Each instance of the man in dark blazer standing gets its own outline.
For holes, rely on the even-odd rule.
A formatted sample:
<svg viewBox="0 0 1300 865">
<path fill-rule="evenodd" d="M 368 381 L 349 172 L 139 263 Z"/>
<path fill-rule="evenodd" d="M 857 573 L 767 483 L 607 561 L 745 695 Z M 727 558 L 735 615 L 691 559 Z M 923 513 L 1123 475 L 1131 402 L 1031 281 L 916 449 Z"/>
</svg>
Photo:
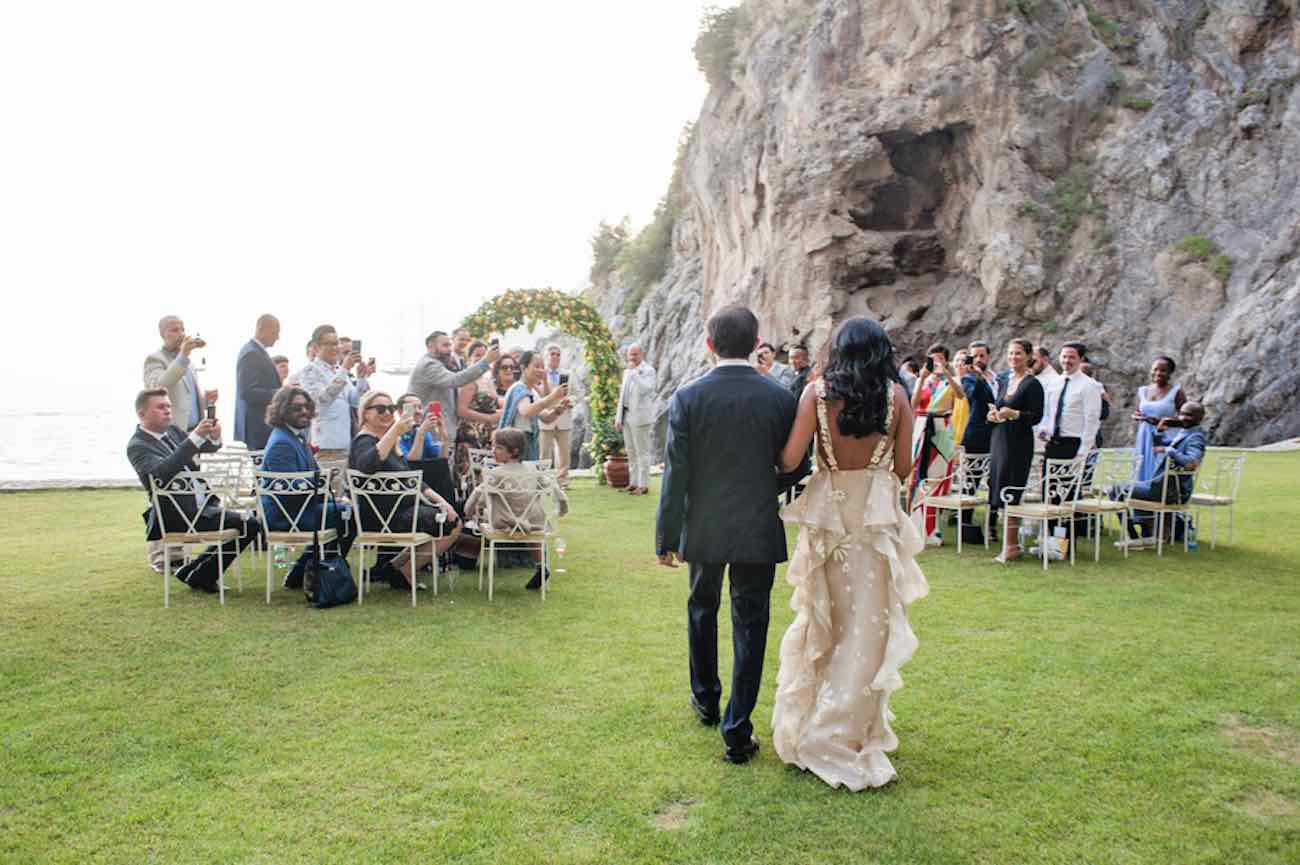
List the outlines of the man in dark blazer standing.
<svg viewBox="0 0 1300 865">
<path fill-rule="evenodd" d="M 265 422 L 266 408 L 281 385 L 279 373 L 268 351 L 279 339 L 280 323 L 274 315 L 264 314 L 257 319 L 254 338 L 243 346 L 237 358 L 236 403 L 234 426 L 234 439 L 245 443 L 249 450 L 264 450 L 271 430 Z"/>
<path fill-rule="evenodd" d="M 166 389 L 143 389 L 135 399 L 139 424 L 128 445 L 127 455 L 147 492 L 152 490 L 151 476 L 169 482 L 179 471 L 199 469 L 197 454 L 217 451 L 220 447 L 220 423 L 214 419 L 204 419 L 188 435 L 172 423 L 172 407 Z M 207 499 L 196 526 L 199 531 L 215 531 L 224 512 L 224 527 L 240 529 L 240 537 L 223 545 L 221 551 L 227 569 L 232 566 L 239 553 L 261 533 L 255 521 L 234 510 L 224 510 L 214 499 Z M 210 593 L 218 592 L 219 564 L 215 549 L 211 547 L 175 572 L 176 577 L 194 589 Z M 151 503 L 144 515 L 148 540 L 159 540 L 162 535 L 162 521 Z M 173 509 L 184 512 L 185 517 L 193 518 L 199 503 L 197 497 L 182 496 L 171 500 Z M 182 514 L 170 513 L 167 519 L 168 527 L 174 530 L 184 529 Z"/>
<path fill-rule="evenodd" d="M 787 560 L 786 534 L 778 512 L 778 494 L 809 471 L 807 460 L 791 475 L 778 475 L 776 466 L 796 416 L 797 402 L 789 390 L 754 369 L 747 360 L 758 344 L 758 321 L 752 312 L 741 305 L 723 309 L 708 321 L 708 348 L 719 360 L 714 370 L 677 391 L 671 402 L 665 468 L 658 511 L 656 549 L 660 564 L 675 568 L 680 560 L 689 564 L 690 593 L 687 607 L 692 707 L 704 725 L 721 724 L 727 762 L 745 763 L 760 750 L 750 719 L 760 689 L 776 563 Z M 731 692 L 724 715 L 719 716 L 721 686 L 717 669 L 717 621 L 724 569 L 729 568 L 733 635 L 733 671 Z"/>
</svg>

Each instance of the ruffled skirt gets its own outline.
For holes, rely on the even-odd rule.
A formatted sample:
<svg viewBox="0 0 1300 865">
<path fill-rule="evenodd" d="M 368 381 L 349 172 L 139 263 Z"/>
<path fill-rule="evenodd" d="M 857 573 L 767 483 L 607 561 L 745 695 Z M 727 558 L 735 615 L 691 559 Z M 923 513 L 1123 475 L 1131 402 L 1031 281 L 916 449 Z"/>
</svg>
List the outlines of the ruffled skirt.
<svg viewBox="0 0 1300 865">
<path fill-rule="evenodd" d="M 782 640 L 773 722 L 773 745 L 782 760 L 813 772 L 829 784 L 857 790 L 886 784 L 897 775 L 886 753 L 897 748 L 897 738 L 890 726 L 889 695 L 903 683 L 899 671 L 914 653 L 919 643 L 906 618 L 907 605 L 928 593 L 928 585 L 914 558 L 925 548 L 922 536 L 899 503 L 899 484 L 891 470 L 817 471 L 804 494 L 781 514 L 784 520 L 802 527 L 786 577 L 794 588 L 790 606 L 797 615 Z"/>
</svg>

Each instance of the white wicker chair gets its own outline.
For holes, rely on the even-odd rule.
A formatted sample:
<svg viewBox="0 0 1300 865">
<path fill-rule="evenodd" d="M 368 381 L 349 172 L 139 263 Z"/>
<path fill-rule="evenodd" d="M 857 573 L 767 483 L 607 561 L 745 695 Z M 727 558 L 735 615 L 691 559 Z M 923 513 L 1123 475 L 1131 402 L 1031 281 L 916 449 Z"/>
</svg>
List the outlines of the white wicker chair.
<svg viewBox="0 0 1300 865">
<path fill-rule="evenodd" d="M 1157 554 L 1163 555 L 1164 538 L 1163 527 L 1165 514 L 1180 514 L 1185 521 L 1192 505 L 1188 502 L 1176 503 L 1167 501 L 1170 483 L 1178 484 L 1183 477 L 1192 478 L 1194 485 L 1197 470 L 1169 465 L 1162 476 L 1161 489 L 1161 502 L 1134 498 L 1131 502 L 1131 510 L 1149 512 L 1153 514 L 1156 528 Z M 1188 532 L 1184 530 L 1183 543 L 1184 553 L 1188 550 Z"/>
<path fill-rule="evenodd" d="M 337 540 L 338 530 L 307 524 L 312 501 L 319 501 L 321 519 L 326 515 L 330 498 L 328 481 L 323 473 L 313 471 L 299 472 L 271 472 L 255 471 L 254 477 L 257 487 L 256 508 L 266 541 L 266 603 L 271 602 L 274 561 L 273 551 L 278 547 L 301 548 L 313 545 L 314 528 L 319 528 L 319 539 L 322 547 L 329 542 Z M 273 506 L 272 512 L 288 523 L 288 530 L 272 530 L 268 522 L 265 499 L 270 499 Z"/>
<path fill-rule="evenodd" d="M 1238 498 L 1246 457 L 1245 453 L 1219 453 L 1213 475 L 1198 475 L 1196 490 L 1188 503 L 1196 509 L 1199 521 L 1201 508 L 1210 508 L 1211 528 L 1211 549 L 1217 548 L 1217 510 L 1225 507 L 1228 511 L 1228 543 L 1232 543 L 1235 505 Z"/>
<path fill-rule="evenodd" d="M 1100 551 L 1100 539 L 1103 519 L 1107 514 L 1116 516 L 1120 523 L 1123 554 L 1126 559 L 1129 554 L 1128 520 L 1133 488 L 1136 482 L 1142 458 L 1132 451 L 1103 451 L 1094 464 L 1091 477 L 1075 506 L 1076 512 L 1084 514 L 1088 520 L 1094 541 L 1094 561 L 1099 561 Z M 1108 493 L 1112 487 L 1120 492 L 1119 497 L 1112 499 Z"/>
<path fill-rule="evenodd" d="M 525 475 L 507 475 L 486 470 L 480 485 L 485 504 L 483 518 L 480 522 L 479 587 L 481 592 L 486 563 L 489 602 L 494 598 L 496 549 L 540 549 L 543 574 L 549 574 L 549 539 L 553 531 L 552 511 L 548 506 L 551 501 L 551 488 L 554 484 L 554 471 L 544 468 L 541 473 L 550 477 L 539 482 Z M 547 581 L 544 577 L 541 584 L 541 597 L 545 601 Z M 541 531 L 535 530 L 539 515 L 542 523 Z"/>
<path fill-rule="evenodd" d="M 161 530 L 159 541 L 163 545 L 164 563 L 163 578 L 165 608 L 170 606 L 171 548 L 179 548 L 182 553 L 191 545 L 216 546 L 219 572 L 218 587 L 220 603 L 224 606 L 225 586 L 225 558 L 220 552 L 220 545 L 240 538 L 240 528 L 226 528 L 224 506 L 216 530 L 201 530 L 197 525 L 205 508 L 211 503 L 222 505 L 221 493 L 209 486 L 202 472 L 180 471 L 166 482 L 151 477 L 151 494 L 155 516 Z M 195 503 L 192 517 L 177 503 L 182 498 Z M 237 566 L 236 573 L 238 589 L 242 592 L 242 573 Z"/>
<path fill-rule="evenodd" d="M 1011 517 L 1041 522 L 1042 529 L 1039 543 L 1044 571 L 1048 569 L 1048 521 L 1061 521 L 1069 524 L 1069 544 L 1071 565 L 1075 562 L 1074 518 L 1086 458 L 1081 456 L 1070 459 L 1044 459 L 1040 482 L 1036 482 L 1032 477 L 1026 487 L 1005 486 L 1001 491 L 1003 503 L 1003 537 L 1008 538 L 1008 522 Z M 1021 490 L 1023 500 L 1018 504 L 1012 504 L 1014 490 Z M 1031 489 L 1040 495 L 1038 501 L 1026 501 Z"/>
<path fill-rule="evenodd" d="M 989 516 L 987 486 L 991 463 L 991 456 L 987 454 L 969 454 L 963 451 L 952 473 L 945 478 L 935 482 L 940 486 L 943 480 L 951 480 L 951 493 L 943 495 L 931 495 L 922 499 L 922 518 L 927 517 L 930 508 L 938 511 L 953 510 L 957 512 L 957 554 L 962 554 L 962 520 L 964 511 L 984 507 L 983 533 L 985 549 L 989 547 Z"/>
<path fill-rule="evenodd" d="M 359 551 L 358 604 L 362 602 L 365 590 L 369 583 L 370 570 L 365 561 L 367 547 L 404 547 L 409 551 L 414 576 L 417 548 L 426 544 L 435 544 L 438 537 L 418 530 L 418 519 L 422 496 L 422 473 L 418 471 L 376 473 L 371 475 L 349 469 L 347 475 L 356 529 L 354 545 Z M 368 508 L 381 524 L 381 530 L 367 531 L 362 524 L 362 512 Z M 433 593 L 437 595 L 438 563 L 436 553 L 433 557 Z M 411 579 L 411 605 L 417 606 L 417 579 Z M 407 505 L 411 507 L 409 525 L 401 517 L 400 510 Z"/>
</svg>

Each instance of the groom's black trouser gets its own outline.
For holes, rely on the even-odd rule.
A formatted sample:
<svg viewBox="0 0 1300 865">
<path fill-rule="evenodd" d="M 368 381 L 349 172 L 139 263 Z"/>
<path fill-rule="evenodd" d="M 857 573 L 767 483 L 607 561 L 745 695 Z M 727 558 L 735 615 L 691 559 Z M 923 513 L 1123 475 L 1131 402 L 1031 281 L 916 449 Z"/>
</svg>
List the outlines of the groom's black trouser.
<svg viewBox="0 0 1300 865">
<path fill-rule="evenodd" d="M 774 583 L 775 563 L 730 563 L 730 588 L 733 631 L 733 670 L 730 697 L 721 721 L 721 732 L 728 748 L 738 748 L 748 743 L 753 730 L 750 716 L 756 704 L 761 682 L 770 612 L 770 594 Z M 688 624 L 691 688 L 696 700 L 707 709 L 719 707 L 721 684 L 718 676 L 717 615 L 720 605 L 724 564 L 690 562 L 689 566 L 690 592 L 688 603 Z"/>
</svg>

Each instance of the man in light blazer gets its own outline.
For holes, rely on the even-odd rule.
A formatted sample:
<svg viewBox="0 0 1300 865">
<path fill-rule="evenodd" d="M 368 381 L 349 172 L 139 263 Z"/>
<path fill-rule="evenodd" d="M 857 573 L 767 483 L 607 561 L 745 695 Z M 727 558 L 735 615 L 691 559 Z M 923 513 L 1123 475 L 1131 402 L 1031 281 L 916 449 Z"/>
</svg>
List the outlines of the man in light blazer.
<svg viewBox="0 0 1300 865">
<path fill-rule="evenodd" d="M 193 430 L 204 417 L 206 400 L 216 400 L 217 391 L 201 391 L 192 367 L 190 354 L 196 348 L 202 348 L 205 344 L 200 338 L 187 336 L 183 322 L 178 316 L 168 315 L 161 318 L 158 325 L 163 344 L 161 348 L 146 357 L 143 367 L 143 388 L 148 389 L 162 388 L 167 390 L 172 406 L 173 423 L 186 433 Z"/>
<path fill-rule="evenodd" d="M 571 443 L 571 433 L 573 425 L 573 408 L 568 408 L 551 422 L 539 420 L 540 435 L 539 448 L 541 459 L 553 458 L 557 482 L 561 489 L 568 489 Z M 567 374 L 560 370 L 562 352 L 558 345 L 552 344 L 546 348 L 545 375 L 542 385 L 542 396 L 547 396 L 561 384 L 562 379 L 567 380 Z"/>
<path fill-rule="evenodd" d="M 234 425 L 234 439 L 245 443 L 249 450 L 263 450 L 271 433 L 265 419 L 267 407 L 281 385 L 279 373 L 268 351 L 279 339 L 280 323 L 274 315 L 264 314 L 257 319 L 254 337 L 241 349 L 237 359 L 236 378 L 236 403 Z"/>
<path fill-rule="evenodd" d="M 644 351 L 640 345 L 635 343 L 627 349 L 628 365 L 624 372 L 614 422 L 616 430 L 623 434 L 629 462 L 629 494 L 643 495 L 648 492 L 649 474 L 652 457 L 652 436 L 656 415 L 656 373 L 653 367 L 644 360 Z"/>
<path fill-rule="evenodd" d="M 748 308 L 733 305 L 718 312 L 708 322 L 708 348 L 719 359 L 716 369 L 678 390 L 671 401 L 666 461 L 656 528 L 656 551 L 660 564 L 674 568 L 680 560 L 689 564 L 688 627 L 691 705 L 701 723 L 710 726 L 721 723 L 725 761 L 738 764 L 749 761 L 759 750 L 750 717 L 759 696 L 776 564 L 787 560 L 786 532 L 778 512 L 778 495 L 809 472 L 807 456 L 792 474 L 778 475 L 779 458 L 795 420 L 798 403 L 790 391 L 752 367 L 747 359 L 758 343 L 758 320 Z M 733 670 L 729 701 L 720 715 L 721 684 L 718 675 L 717 621 L 724 571 L 729 571 L 733 645 Z"/>
</svg>

